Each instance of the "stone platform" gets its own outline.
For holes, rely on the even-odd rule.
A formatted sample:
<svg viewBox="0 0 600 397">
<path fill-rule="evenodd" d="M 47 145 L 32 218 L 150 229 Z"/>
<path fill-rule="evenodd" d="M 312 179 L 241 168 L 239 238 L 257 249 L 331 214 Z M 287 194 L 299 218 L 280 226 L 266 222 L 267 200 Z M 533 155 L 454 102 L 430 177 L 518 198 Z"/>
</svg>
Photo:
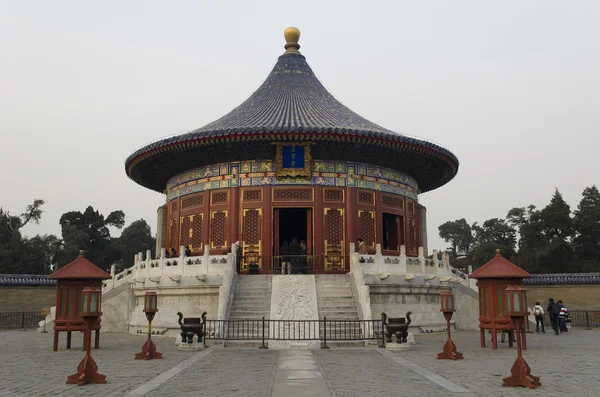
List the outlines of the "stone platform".
<svg viewBox="0 0 600 397">
<path fill-rule="evenodd" d="M 146 337 L 127 334 L 103 333 L 101 339 L 101 349 L 91 351 L 101 373 L 107 376 L 108 384 L 79 386 L 65 384 L 66 377 L 74 372 L 83 355 L 80 348 L 65 351 L 63 343 L 58 352 L 51 352 L 52 334 L 40 334 L 33 331 L 0 331 L 0 354 L 11 359 L 0 364 L 0 396 L 22 397 L 29 396 L 153 396 L 175 395 L 179 397 L 206 396 L 242 397 L 247 396 L 261 397 L 330 396 L 359 397 L 375 395 L 389 395 L 446 397 L 454 395 L 462 397 L 478 396 L 535 397 L 591 396 L 600 394 L 600 356 L 596 352 L 600 344 L 600 330 L 573 329 L 568 333 L 557 336 L 550 333 L 528 335 L 528 348 L 524 353 L 534 375 L 541 377 L 542 387 L 535 390 L 501 387 L 502 377 L 507 375 L 516 357 L 516 350 L 502 343 L 496 351 L 479 348 L 479 332 L 455 332 L 451 335 L 458 349 L 466 359 L 455 362 L 436 358 L 445 340 L 445 335 L 418 335 L 411 351 L 395 352 L 377 348 L 314 350 L 276 350 L 209 348 L 198 352 L 177 350 L 172 338 L 152 337 L 163 356 L 162 360 L 134 360 L 134 354 L 140 351 Z M 81 335 L 73 334 L 73 347 L 81 347 Z"/>
</svg>

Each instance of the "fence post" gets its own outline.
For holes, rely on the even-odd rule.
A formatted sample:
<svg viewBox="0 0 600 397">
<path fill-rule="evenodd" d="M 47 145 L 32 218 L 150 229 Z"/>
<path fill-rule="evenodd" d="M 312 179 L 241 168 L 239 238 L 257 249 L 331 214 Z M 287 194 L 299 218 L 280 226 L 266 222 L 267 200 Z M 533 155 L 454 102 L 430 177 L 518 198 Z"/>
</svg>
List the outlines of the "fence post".
<svg viewBox="0 0 600 397">
<path fill-rule="evenodd" d="M 385 321 L 383 315 L 381 318 L 381 328 L 382 342 L 380 346 L 378 347 L 382 348 L 385 348 Z"/>
<path fill-rule="evenodd" d="M 22 314 L 21 319 L 21 329 L 25 330 L 25 312 L 20 313 Z"/>
<path fill-rule="evenodd" d="M 327 324 L 326 315 L 323 320 L 324 324 L 324 336 L 323 343 L 321 347 L 321 349 L 329 349 L 329 347 L 327 345 Z"/>
<path fill-rule="evenodd" d="M 258 348 L 261 349 L 268 349 L 268 348 L 265 344 L 265 316 L 263 316 L 262 319 L 262 345 Z"/>
<path fill-rule="evenodd" d="M 203 331 L 203 344 L 204 348 L 209 347 L 206 344 L 207 326 L 207 322 L 205 318 L 202 325 Z"/>
<path fill-rule="evenodd" d="M 587 311 L 585 312 L 586 316 L 586 326 L 585 330 L 592 330 L 591 326 L 590 325 L 589 311 Z"/>
</svg>

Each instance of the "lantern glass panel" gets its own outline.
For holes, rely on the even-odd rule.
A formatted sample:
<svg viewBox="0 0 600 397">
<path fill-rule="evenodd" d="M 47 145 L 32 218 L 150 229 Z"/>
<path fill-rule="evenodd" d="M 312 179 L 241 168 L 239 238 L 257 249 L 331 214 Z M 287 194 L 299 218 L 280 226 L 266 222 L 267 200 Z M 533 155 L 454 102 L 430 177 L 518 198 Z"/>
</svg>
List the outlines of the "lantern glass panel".
<svg viewBox="0 0 600 397">
<path fill-rule="evenodd" d="M 455 296 L 452 295 L 448 296 L 448 300 L 449 304 L 448 305 L 448 309 L 453 310 L 454 308 L 454 297 Z"/>
<path fill-rule="evenodd" d="M 522 293 L 522 305 L 524 311 L 527 306 L 526 295 L 525 291 L 524 290 Z"/>
<path fill-rule="evenodd" d="M 521 310 L 521 304 L 519 294 L 519 292 L 515 291 L 513 291 L 513 295 L 512 300 L 514 308 L 514 312 L 520 312 Z"/>
<path fill-rule="evenodd" d="M 152 310 L 156 310 L 157 308 L 157 297 L 156 295 L 152 295 L 151 298 L 151 308 Z"/>
<path fill-rule="evenodd" d="M 441 299 L 441 306 L 442 310 L 446 310 L 447 309 L 447 305 L 446 296 L 442 296 Z"/>
<path fill-rule="evenodd" d="M 98 312 L 97 303 L 98 305 L 97 298 L 97 294 L 92 292 L 90 294 L 90 312 Z"/>
<path fill-rule="evenodd" d="M 150 296 L 146 295 L 145 297 L 144 308 L 146 309 L 150 309 L 151 306 L 150 301 Z"/>
</svg>

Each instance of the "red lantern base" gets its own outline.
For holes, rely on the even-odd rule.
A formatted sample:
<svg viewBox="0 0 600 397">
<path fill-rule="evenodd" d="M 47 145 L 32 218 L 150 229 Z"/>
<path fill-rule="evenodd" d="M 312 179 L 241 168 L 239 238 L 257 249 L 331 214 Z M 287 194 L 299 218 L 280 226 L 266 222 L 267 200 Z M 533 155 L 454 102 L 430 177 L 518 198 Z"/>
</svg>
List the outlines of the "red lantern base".
<svg viewBox="0 0 600 397">
<path fill-rule="evenodd" d="M 136 354 L 135 357 L 136 360 L 143 359 L 147 360 L 154 359 L 162 359 L 162 353 L 157 352 L 155 344 L 153 343 L 151 339 L 148 339 L 144 344 L 141 352 Z"/>
<path fill-rule="evenodd" d="M 455 360 L 462 359 L 464 358 L 462 353 L 457 352 L 456 346 L 455 345 L 451 339 L 448 339 L 444 345 L 443 347 L 443 351 L 440 353 L 438 353 L 438 359 L 448 359 Z"/>
<path fill-rule="evenodd" d="M 531 373 L 530 367 L 522 357 L 518 357 L 514 363 L 511 369 L 511 375 L 503 378 L 503 387 L 525 387 L 530 389 L 534 389 L 538 386 L 541 386 L 540 377 L 532 376 Z"/>
<path fill-rule="evenodd" d="M 68 376 L 66 384 L 77 384 L 78 386 L 82 386 L 88 383 L 106 384 L 106 376 L 98 373 L 98 367 L 94 360 L 90 355 L 86 355 L 80 363 L 77 368 L 77 373 L 72 375 Z"/>
</svg>

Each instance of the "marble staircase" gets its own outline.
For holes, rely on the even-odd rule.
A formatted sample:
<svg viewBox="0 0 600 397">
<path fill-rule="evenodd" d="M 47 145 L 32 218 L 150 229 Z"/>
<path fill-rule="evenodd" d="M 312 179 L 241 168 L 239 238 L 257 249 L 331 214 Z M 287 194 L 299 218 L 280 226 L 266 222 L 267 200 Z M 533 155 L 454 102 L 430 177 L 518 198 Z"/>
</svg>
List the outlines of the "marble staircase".
<svg viewBox="0 0 600 397">
<path fill-rule="evenodd" d="M 225 347 L 257 347 L 261 345 L 260 338 L 262 334 L 262 316 L 269 320 L 271 301 L 272 275 L 245 275 L 238 278 L 229 318 L 229 325 L 231 334 L 240 335 L 249 340 L 229 341 L 225 343 Z M 242 323 L 234 323 L 241 320 L 255 320 L 255 323 L 244 323 L 244 328 L 241 328 Z M 234 329 L 237 325 L 239 329 Z"/>
<path fill-rule="evenodd" d="M 331 336 L 332 334 L 339 333 L 359 338 L 362 334 L 361 328 L 358 323 L 351 322 L 359 320 L 359 316 L 348 274 L 335 275 L 333 274 L 325 274 L 323 275 L 315 275 L 316 279 L 317 299 L 319 319 L 323 320 L 326 316 L 328 323 L 327 335 Z M 328 346 L 337 347 L 356 347 L 365 345 L 364 341 L 328 341 Z M 320 332 L 324 332 L 323 325 L 320 325 Z"/>
</svg>

